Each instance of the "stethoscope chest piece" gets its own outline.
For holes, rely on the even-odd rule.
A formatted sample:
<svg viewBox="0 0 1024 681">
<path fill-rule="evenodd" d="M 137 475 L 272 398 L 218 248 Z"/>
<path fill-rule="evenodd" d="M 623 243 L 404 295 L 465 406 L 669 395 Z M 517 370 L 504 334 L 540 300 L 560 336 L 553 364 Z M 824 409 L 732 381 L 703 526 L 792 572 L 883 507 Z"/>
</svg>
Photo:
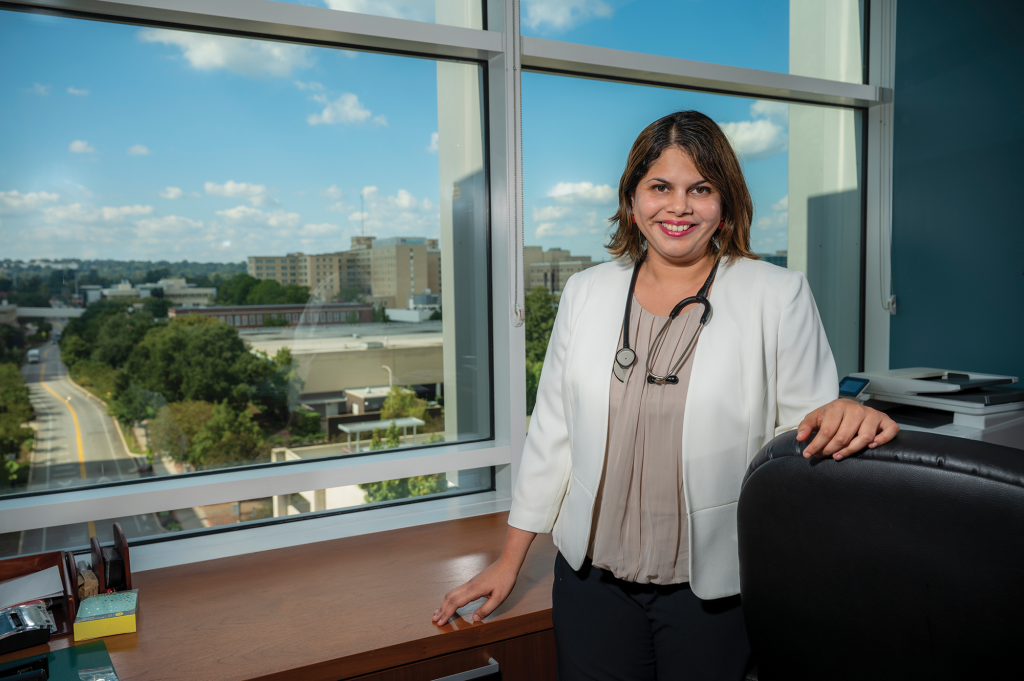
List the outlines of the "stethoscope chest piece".
<svg viewBox="0 0 1024 681">
<path fill-rule="evenodd" d="M 622 348 L 615 354 L 615 361 L 613 365 L 613 373 L 620 382 L 624 382 L 630 368 L 636 361 L 636 353 L 630 348 Z"/>
</svg>

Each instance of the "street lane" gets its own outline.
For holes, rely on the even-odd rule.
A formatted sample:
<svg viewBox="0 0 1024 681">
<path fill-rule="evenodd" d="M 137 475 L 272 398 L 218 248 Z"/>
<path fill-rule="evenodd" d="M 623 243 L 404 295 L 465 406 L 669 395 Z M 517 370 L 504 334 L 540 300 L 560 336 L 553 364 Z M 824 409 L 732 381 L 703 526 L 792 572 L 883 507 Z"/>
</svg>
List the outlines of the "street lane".
<svg viewBox="0 0 1024 681">
<path fill-rule="evenodd" d="M 136 459 L 127 452 L 105 407 L 69 381 L 67 369 L 61 361 L 59 345 L 51 344 L 42 349 L 40 364 L 24 364 L 22 373 L 29 388 L 38 426 L 28 481 L 27 491 L 40 491 L 139 478 Z M 154 514 L 99 520 L 81 519 L 59 526 L 21 532 L 17 542 L 17 555 L 88 545 L 90 536 L 98 536 L 101 542 L 112 541 L 112 524 L 119 521 L 129 537 L 147 536 L 165 532 Z M 56 322 L 54 327 L 63 327 L 62 323 Z"/>
</svg>

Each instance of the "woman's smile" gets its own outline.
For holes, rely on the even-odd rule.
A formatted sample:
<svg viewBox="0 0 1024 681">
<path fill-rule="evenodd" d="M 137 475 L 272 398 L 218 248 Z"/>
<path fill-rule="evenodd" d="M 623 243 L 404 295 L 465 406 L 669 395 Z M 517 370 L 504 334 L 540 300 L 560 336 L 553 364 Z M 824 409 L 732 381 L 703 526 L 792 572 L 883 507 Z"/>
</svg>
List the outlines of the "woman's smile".
<svg viewBox="0 0 1024 681">
<path fill-rule="evenodd" d="M 693 233 L 694 222 L 682 221 L 663 220 L 658 223 L 664 233 L 671 237 L 679 237 Z"/>
</svg>

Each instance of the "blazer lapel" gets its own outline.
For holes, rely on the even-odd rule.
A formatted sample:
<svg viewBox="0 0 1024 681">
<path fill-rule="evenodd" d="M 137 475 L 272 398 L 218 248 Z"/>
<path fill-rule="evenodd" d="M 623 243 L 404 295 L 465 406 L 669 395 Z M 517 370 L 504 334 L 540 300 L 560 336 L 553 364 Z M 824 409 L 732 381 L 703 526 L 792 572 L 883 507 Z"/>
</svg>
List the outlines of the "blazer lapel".
<svg viewBox="0 0 1024 681">
<path fill-rule="evenodd" d="M 573 457 L 573 474 L 592 494 L 596 494 L 603 468 L 608 430 L 609 386 L 614 358 L 618 344 L 632 270 L 632 263 L 614 260 L 610 265 L 599 266 L 600 271 L 595 273 L 585 296 L 576 327 L 571 334 L 572 344 L 568 350 L 569 360 L 566 364 L 565 384 L 568 388 L 568 395 Z M 587 423 L 575 422 L 575 416 L 588 414 Z"/>
</svg>

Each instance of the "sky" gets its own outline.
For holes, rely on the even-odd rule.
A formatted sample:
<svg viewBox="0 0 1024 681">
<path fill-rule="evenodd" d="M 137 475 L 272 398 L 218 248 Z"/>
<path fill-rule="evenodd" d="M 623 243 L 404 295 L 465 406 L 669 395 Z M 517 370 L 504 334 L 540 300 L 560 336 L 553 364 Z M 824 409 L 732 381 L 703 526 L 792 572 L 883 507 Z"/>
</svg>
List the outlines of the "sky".
<svg viewBox="0 0 1024 681">
<path fill-rule="evenodd" d="M 427 60 L 0 11 L 0 120 L 0 258 L 96 258 L 222 262 L 292 252 L 321 253 L 347 249 L 352 235 L 437 237 L 439 233 L 439 196 L 436 67 Z M 523 75 L 523 132 L 525 242 L 601 259 L 617 183 L 631 143 L 646 124 L 674 110 L 695 108 L 720 122 L 740 154 L 755 203 L 754 249 L 762 253 L 785 249 L 788 146 L 788 105 L 740 98 L 528 73 Z M 788 2 L 754 0 L 666 2 L 653 17 L 647 3 L 604 0 L 523 0 L 523 33 L 529 35 L 776 71 L 788 69 Z M 298 3 L 434 21 L 434 0 L 307 0 Z M 659 28 L 675 26 L 668 40 Z"/>
</svg>

